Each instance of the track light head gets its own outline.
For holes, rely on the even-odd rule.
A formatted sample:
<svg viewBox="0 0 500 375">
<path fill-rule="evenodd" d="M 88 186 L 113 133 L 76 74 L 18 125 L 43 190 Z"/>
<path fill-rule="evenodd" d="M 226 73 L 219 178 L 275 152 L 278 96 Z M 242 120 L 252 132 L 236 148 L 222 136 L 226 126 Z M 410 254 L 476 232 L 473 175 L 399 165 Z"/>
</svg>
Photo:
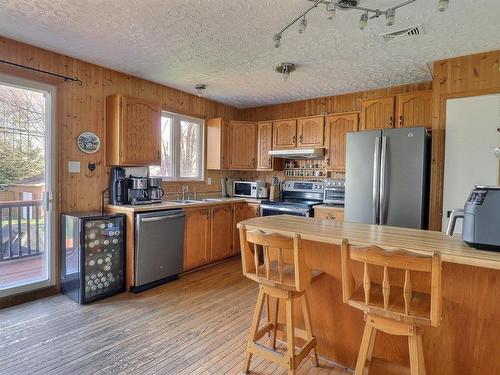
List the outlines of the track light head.
<svg viewBox="0 0 500 375">
<path fill-rule="evenodd" d="M 303 33 L 304 33 L 307 27 L 307 21 L 305 17 L 304 16 L 300 22 L 298 30 L 298 32 L 302 34 Z"/>
<path fill-rule="evenodd" d="M 438 10 L 442 12 L 443 12 L 447 10 L 449 5 L 449 0 L 438 0 Z"/>
<path fill-rule="evenodd" d="M 279 48 L 281 44 L 281 38 L 282 38 L 281 34 L 274 34 L 273 36 L 274 46 L 275 48 Z"/>
<path fill-rule="evenodd" d="M 336 14 L 336 4 L 333 2 L 331 2 L 326 5 L 327 17 L 328 20 L 332 20 L 335 18 Z"/>
<path fill-rule="evenodd" d="M 386 13 L 386 26 L 390 26 L 389 27 L 393 25 L 395 20 L 395 9 L 388 9 Z"/>
<path fill-rule="evenodd" d="M 361 15 L 359 22 L 359 27 L 362 31 L 363 30 L 366 28 L 368 21 L 368 14 L 369 13 L 365 12 Z"/>
</svg>

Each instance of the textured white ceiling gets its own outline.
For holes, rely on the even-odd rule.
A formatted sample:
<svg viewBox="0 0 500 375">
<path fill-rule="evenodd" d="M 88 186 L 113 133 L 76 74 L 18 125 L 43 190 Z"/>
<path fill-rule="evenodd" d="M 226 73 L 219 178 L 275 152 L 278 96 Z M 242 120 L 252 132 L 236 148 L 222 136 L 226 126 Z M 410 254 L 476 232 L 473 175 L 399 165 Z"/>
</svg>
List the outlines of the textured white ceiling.
<svg viewBox="0 0 500 375">
<path fill-rule="evenodd" d="M 382 19 L 370 21 L 368 28 L 363 31 L 358 29 L 359 11 L 339 12 L 334 22 L 326 20 L 324 7 L 313 10 L 308 18 L 308 29 L 303 35 L 298 34 L 295 27 L 284 35 L 280 50 L 273 47 L 272 35 L 312 3 L 304 0 L 25 0 L 0 0 L 0 34 L 15 39 L 190 92 L 196 83 L 207 83 L 206 97 L 238 107 L 248 107 L 337 94 L 432 79 L 426 64 L 438 59 L 500 48 L 500 0 L 451 0 L 448 12 L 437 12 L 437 0 L 420 0 L 398 11 L 392 30 L 417 24 L 423 25 L 426 35 L 410 40 L 386 44 L 378 34 L 387 30 Z M 284 61 L 294 62 L 298 67 L 287 83 L 273 70 L 276 63 Z M 397 4 L 401 0 L 361 0 L 362 6 L 383 7 Z"/>
</svg>

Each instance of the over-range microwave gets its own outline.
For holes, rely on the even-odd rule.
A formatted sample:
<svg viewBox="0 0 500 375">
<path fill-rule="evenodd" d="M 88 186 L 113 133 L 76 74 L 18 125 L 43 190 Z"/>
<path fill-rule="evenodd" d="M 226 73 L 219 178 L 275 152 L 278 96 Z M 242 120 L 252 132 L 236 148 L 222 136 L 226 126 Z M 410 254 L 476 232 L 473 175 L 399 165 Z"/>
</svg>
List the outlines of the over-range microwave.
<svg viewBox="0 0 500 375">
<path fill-rule="evenodd" d="M 265 198 L 263 193 L 265 189 L 265 181 L 233 181 L 233 195 L 237 197 Z"/>
</svg>

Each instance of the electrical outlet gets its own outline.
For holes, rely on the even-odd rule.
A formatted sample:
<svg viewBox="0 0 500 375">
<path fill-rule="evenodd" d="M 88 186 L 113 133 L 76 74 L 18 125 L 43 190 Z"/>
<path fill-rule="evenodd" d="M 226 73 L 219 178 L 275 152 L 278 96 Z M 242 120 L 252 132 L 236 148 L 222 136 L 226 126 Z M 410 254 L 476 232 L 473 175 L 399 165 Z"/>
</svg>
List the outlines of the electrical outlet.
<svg viewBox="0 0 500 375">
<path fill-rule="evenodd" d="M 212 184 L 212 179 L 213 178 L 209 177 L 207 179 L 207 184 L 210 185 Z"/>
</svg>

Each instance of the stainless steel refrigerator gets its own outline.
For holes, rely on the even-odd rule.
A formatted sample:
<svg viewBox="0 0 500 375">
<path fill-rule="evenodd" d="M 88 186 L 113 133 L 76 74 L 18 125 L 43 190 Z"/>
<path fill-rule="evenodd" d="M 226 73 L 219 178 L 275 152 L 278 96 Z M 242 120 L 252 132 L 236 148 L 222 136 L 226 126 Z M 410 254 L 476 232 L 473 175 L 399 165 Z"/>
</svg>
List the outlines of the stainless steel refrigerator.
<svg viewBox="0 0 500 375">
<path fill-rule="evenodd" d="M 430 165 L 430 136 L 425 128 L 421 127 L 410 128 L 388 129 L 347 133 L 346 158 L 345 196 L 345 221 L 361 223 L 376 224 L 411 228 L 426 229 L 428 221 L 429 177 Z"/>
</svg>

